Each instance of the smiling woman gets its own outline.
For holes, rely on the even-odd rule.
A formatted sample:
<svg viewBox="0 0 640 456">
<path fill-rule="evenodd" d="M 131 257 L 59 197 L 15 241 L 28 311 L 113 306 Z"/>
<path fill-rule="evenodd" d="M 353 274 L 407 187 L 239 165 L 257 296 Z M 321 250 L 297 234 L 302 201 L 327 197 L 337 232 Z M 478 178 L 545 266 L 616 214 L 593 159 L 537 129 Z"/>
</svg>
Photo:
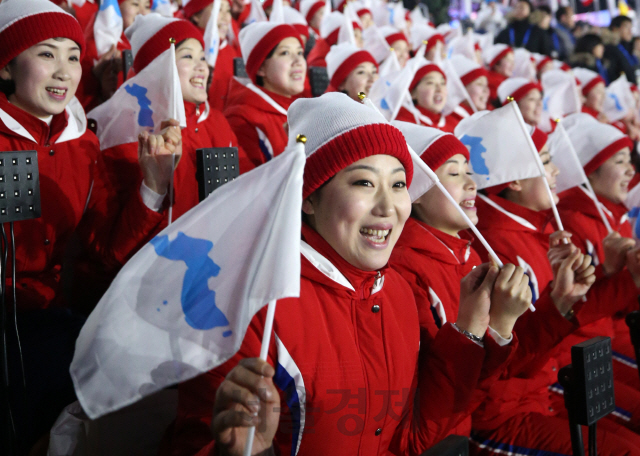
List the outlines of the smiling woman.
<svg viewBox="0 0 640 456">
<path fill-rule="evenodd" d="M 299 32 L 291 25 L 267 22 L 251 23 L 242 30 L 239 37 L 241 50 L 249 80 L 233 80 L 230 85 L 226 108 L 224 112 L 243 149 L 240 155 L 240 172 L 244 173 L 266 162 L 283 151 L 287 143 L 287 134 L 285 130 L 287 119 L 287 110 L 293 101 L 295 96 L 301 94 L 304 89 L 306 73 L 306 64 Z"/>
<path fill-rule="evenodd" d="M 64 299 L 60 285 L 64 251 L 83 214 L 88 199 L 93 178 L 93 166 L 99 151 L 97 139 L 86 127 L 86 116 L 75 95 L 82 72 L 80 60 L 85 48 L 84 35 L 75 18 L 47 0 L 6 0 L 0 6 L 0 158 L 7 151 L 36 150 L 40 178 L 41 218 L 18 222 L 15 227 L 15 279 L 17 313 L 16 318 L 21 340 L 27 390 L 11 396 L 15 430 L 21 443 L 20 453 L 28 453 L 32 444 L 48 431 L 63 407 L 76 400 L 68 373 L 73 347 L 83 319 L 64 309 Z M 10 384 L 23 385 L 20 366 L 10 362 Z M 12 336 L 6 345 L 10 360 L 20 360 L 18 346 Z M 7 278 L 12 276 L 12 259 L 10 253 L 7 262 Z"/>
</svg>

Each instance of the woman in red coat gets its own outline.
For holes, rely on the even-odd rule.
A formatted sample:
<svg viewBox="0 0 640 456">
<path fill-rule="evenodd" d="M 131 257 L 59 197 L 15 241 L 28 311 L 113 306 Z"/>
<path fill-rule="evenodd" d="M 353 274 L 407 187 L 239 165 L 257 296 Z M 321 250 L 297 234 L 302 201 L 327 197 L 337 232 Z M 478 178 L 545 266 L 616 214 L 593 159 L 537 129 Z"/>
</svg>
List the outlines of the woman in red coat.
<svg viewBox="0 0 640 456">
<path fill-rule="evenodd" d="M 418 316 L 411 290 L 402 277 L 386 264 L 412 208 L 406 186 L 412 182 L 413 166 L 404 137 L 377 112 L 336 92 L 318 98 L 296 100 L 289 113 L 291 143 L 304 134 L 307 158 L 303 186 L 302 276 L 300 298 L 279 301 L 267 364 L 257 359 L 266 315 L 262 310 L 253 320 L 239 353 L 224 365 L 180 386 L 178 418 L 172 429 L 172 454 L 242 454 L 248 425 L 258 425 L 252 454 L 350 455 L 419 454 L 445 435 L 451 417 L 466 407 L 485 355 L 483 347 L 470 340 L 462 311 L 457 323 L 461 331 L 446 323 L 431 345 L 420 344 Z M 486 313 L 476 318 L 486 319 L 488 292 L 498 271 L 479 267 L 466 290 Z M 414 386 L 421 390 L 414 409 Z"/>
<path fill-rule="evenodd" d="M 481 195 L 477 201 L 479 222 L 478 228 L 501 259 L 522 266 L 529 275 L 537 312 L 527 312 L 516 322 L 515 329 L 521 346 L 530 347 L 515 354 L 502 378 L 495 382 L 488 391 L 488 398 L 473 414 L 472 440 L 481 455 L 499 454 L 507 447 L 514 452 L 522 453 L 542 451 L 563 454 L 571 454 L 571 441 L 566 430 L 568 423 L 557 383 L 558 369 L 569 363 L 566 358 L 572 344 L 584 341 L 584 337 L 572 335 L 576 330 L 602 317 L 610 305 L 609 300 L 592 299 L 592 290 L 595 279 L 591 258 L 572 244 L 561 245 L 562 239 L 571 239 L 568 232 L 554 232 L 549 211 L 551 205 L 542 177 L 520 180 L 487 189 L 487 196 Z M 626 428 L 628 424 L 617 416 L 600 421 L 598 443 L 605 453 L 613 455 L 640 454 L 640 439 L 636 433 Z M 558 169 L 551 161 L 547 143 L 547 134 L 532 127 L 532 138 L 540 154 L 550 187 L 554 188 Z M 616 384 L 617 402 L 634 414 L 639 412 L 637 398 Z M 463 134 L 466 124 L 475 120 L 473 116 L 462 121 L 456 129 L 456 134 Z M 508 132 L 496 128 L 492 134 L 507 136 Z M 486 257 L 484 249 L 476 243 L 481 256 Z M 588 303 L 581 304 L 584 296 Z"/>
<path fill-rule="evenodd" d="M 483 53 L 484 62 L 488 70 L 487 74 L 490 93 L 489 98 L 490 103 L 498 103 L 498 95 L 497 90 L 501 83 L 512 76 L 515 62 L 515 56 L 512 48 L 504 44 L 496 44 L 487 48 Z"/>
<path fill-rule="evenodd" d="M 415 201 L 412 206 L 412 213 L 392 254 L 391 264 L 410 284 L 415 297 L 423 335 L 433 341 L 444 324 L 456 321 L 469 303 L 461 299 L 460 281 L 482 262 L 471 244 L 473 237 L 467 231 L 468 226 L 457 210 L 438 188 L 433 188 Z M 471 412 L 485 399 L 487 387 L 501 375 L 512 353 L 518 345 L 512 338 L 512 329 L 518 317 L 528 309 L 532 295 L 523 268 L 507 265 L 497 277 L 491 299 L 490 321 L 479 329 L 475 328 L 470 332 L 483 336 L 486 354 L 483 374 L 477 386 L 477 393 L 469 409 L 465 410 L 450 432 L 454 434 L 469 436 L 471 431 Z M 443 133 L 438 130 L 402 122 L 394 122 L 427 165 L 434 170 L 447 190 L 463 209 L 472 222 L 477 222 L 475 203 L 476 195 L 476 185 L 471 178 L 468 163 L 469 153 L 466 147 L 452 135 Z"/>
<path fill-rule="evenodd" d="M 635 174 L 630 155 L 633 145 L 630 139 L 611 126 L 597 122 L 585 114 L 575 114 L 566 118 L 563 122 L 586 174 L 595 192 L 602 210 L 612 230 L 610 235 L 592 199 L 582 187 L 576 187 L 563 192 L 558 208 L 567 230 L 573 233 L 572 242 L 593 257 L 598 279 L 595 286 L 602 280 L 606 281 L 615 280 L 618 285 L 606 297 L 611 302 L 626 303 L 626 308 L 604 321 L 596 328 L 600 334 L 611 336 L 613 340 L 615 378 L 638 390 L 640 386 L 634 350 L 629 339 L 629 330 L 624 320 L 627 313 L 637 309 L 640 292 L 640 274 L 638 274 L 635 244 L 624 203 L 628 192 L 629 183 Z"/>
<path fill-rule="evenodd" d="M 62 408 L 76 399 L 68 370 L 73 354 L 73 345 L 84 320 L 69 312 L 63 296 L 61 282 L 64 255 L 70 239 L 82 217 L 90 193 L 99 146 L 96 136 L 87 129 L 87 120 L 81 105 L 74 96 L 82 74 L 80 62 L 85 48 L 84 36 L 76 19 L 48 0 L 21 1 L 11 0 L 0 4 L 0 111 L 0 151 L 36 151 L 40 185 L 41 213 L 40 218 L 15 222 L 14 259 L 10 247 L 5 272 L 7 278 L 6 307 L 11 308 L 11 286 L 15 287 L 16 301 L 16 319 L 21 341 L 21 354 L 12 331 L 8 331 L 7 346 L 10 380 L 15 389 L 10 398 L 20 454 L 27 454 L 34 442 L 48 432 Z M 23 373 L 20 360 L 25 364 Z M 21 387 L 25 381 L 26 391 Z"/>
<path fill-rule="evenodd" d="M 333 47 L 326 58 L 327 62 L 327 68 L 330 84 L 326 92 L 339 91 L 344 93 L 354 100 L 360 101 L 359 94 L 363 93 L 367 96 L 372 86 L 378 78 L 378 66 L 374 57 L 368 52 L 358 48 L 354 45 L 350 43 L 342 43 Z"/>
<path fill-rule="evenodd" d="M 401 107 L 395 120 L 413 123 L 420 125 L 433 127 L 446 132 L 452 133 L 457 123 L 451 115 L 447 116 L 442 115 L 446 102 L 447 96 L 446 77 L 442 69 L 437 65 L 433 63 L 427 63 L 418 69 L 409 88 L 416 112 L 414 113 L 403 107 Z"/>
<path fill-rule="evenodd" d="M 82 232 L 85 243 L 92 259 L 80 266 L 85 275 L 92 276 L 93 304 L 104 290 L 97 286 L 97 279 L 102 278 L 106 287 L 113 276 L 135 252 L 167 225 L 168 213 L 167 182 L 159 183 L 139 165 L 139 143 L 127 143 L 103 150 L 97 163 L 98 175 L 96 179 Z M 201 32 L 188 21 L 164 17 L 153 13 L 139 18 L 129 32 L 134 52 L 134 70 L 137 74 L 170 46 L 169 36 L 177 40 L 176 59 L 188 125 L 181 133 L 182 155 L 175 169 L 173 184 L 172 216 L 174 220 L 199 203 L 198 184 L 196 178 L 196 149 L 215 147 L 238 147 L 237 139 L 221 112 L 210 109 L 207 100 L 206 82 L 209 70 L 205 61 Z"/>
<path fill-rule="evenodd" d="M 123 33 L 118 43 L 106 52 L 99 53 L 96 44 L 94 33 L 94 23 L 96 16 L 91 19 L 91 26 L 85 30 L 87 49 L 82 60 L 83 74 L 78 90 L 78 97 L 87 112 L 110 98 L 127 77 L 123 73 L 122 50 L 131 50 L 131 46 L 125 35 L 124 30 L 132 25 L 137 15 L 145 15 L 151 13 L 151 0 L 118 0 L 123 22 Z"/>
<path fill-rule="evenodd" d="M 304 89 L 306 73 L 306 65 L 299 33 L 293 26 L 285 24 L 273 24 L 268 21 L 249 25 L 243 29 L 240 35 L 240 43 L 247 73 L 251 81 L 232 80 L 226 108 L 224 112 L 242 148 L 240 155 L 240 172 L 244 173 L 269 160 L 283 151 L 287 143 L 285 125 L 287 121 L 287 111 L 295 96 L 300 94 Z"/>
</svg>

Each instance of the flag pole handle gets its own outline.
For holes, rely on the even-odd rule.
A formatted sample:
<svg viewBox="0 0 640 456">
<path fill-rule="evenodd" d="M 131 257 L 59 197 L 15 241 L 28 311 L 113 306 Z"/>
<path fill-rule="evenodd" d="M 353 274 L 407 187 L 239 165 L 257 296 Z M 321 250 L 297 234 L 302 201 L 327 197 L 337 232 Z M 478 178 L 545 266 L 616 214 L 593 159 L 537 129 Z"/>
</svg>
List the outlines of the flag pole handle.
<svg viewBox="0 0 640 456">
<path fill-rule="evenodd" d="M 176 155 L 172 153 L 172 167 L 170 180 L 169 187 L 169 197 L 168 220 L 168 227 L 172 224 L 173 194 L 174 181 L 175 165 L 175 161 Z"/>
<path fill-rule="evenodd" d="M 266 362 L 270 343 L 276 306 L 276 299 L 268 302 L 267 312 L 260 354 L 260 359 Z M 251 426 L 248 430 L 247 438 L 244 450 L 244 456 L 251 456 L 251 452 L 255 435 L 255 426 Z"/>
</svg>

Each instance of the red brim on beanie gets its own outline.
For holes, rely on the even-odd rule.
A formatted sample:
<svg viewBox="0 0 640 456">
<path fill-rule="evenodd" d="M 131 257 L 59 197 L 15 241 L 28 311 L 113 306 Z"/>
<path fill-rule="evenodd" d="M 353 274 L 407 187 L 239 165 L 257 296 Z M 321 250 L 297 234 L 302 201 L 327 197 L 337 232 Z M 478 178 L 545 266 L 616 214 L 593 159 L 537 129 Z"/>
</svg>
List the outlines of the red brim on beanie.
<svg viewBox="0 0 640 456">
<path fill-rule="evenodd" d="M 460 78 L 462 83 L 466 86 L 470 84 L 477 79 L 483 76 L 488 77 L 488 72 L 486 69 L 482 68 L 478 68 L 471 71 Z"/>
<path fill-rule="evenodd" d="M 548 135 L 538 128 L 536 126 L 531 136 L 535 146 L 538 152 L 539 153 L 547 143 L 548 139 Z M 506 183 L 486 188 L 484 190 L 489 194 L 497 195 L 507 188 L 511 182 Z"/>
<path fill-rule="evenodd" d="M 291 25 L 298 31 L 299 35 L 305 36 L 308 40 L 310 35 L 309 32 L 309 28 L 307 25 L 303 24 L 296 23 Z"/>
<path fill-rule="evenodd" d="M 522 86 L 511 94 L 503 103 L 503 106 L 510 102 L 509 98 L 513 98 L 517 102 L 524 98 L 531 90 L 538 89 L 542 94 L 542 87 L 539 83 L 535 83 L 531 82 L 533 83 L 528 83 Z"/>
<path fill-rule="evenodd" d="M 606 84 L 603 78 L 599 75 L 595 77 L 588 83 L 582 88 L 582 92 L 585 97 L 586 97 L 591 90 L 599 83 L 603 83 L 605 86 Z"/>
<path fill-rule="evenodd" d="M 184 20 L 177 20 L 169 23 L 161 29 L 141 46 L 134 59 L 133 65 L 133 69 L 136 74 L 140 73 L 143 69 L 157 57 L 169 48 L 171 43 L 171 39 L 175 40 L 176 45 L 185 40 L 192 38 L 198 40 L 204 49 L 203 33 L 197 27 L 188 21 Z"/>
<path fill-rule="evenodd" d="M 3 41 L 0 53 L 0 69 L 6 67 L 8 63 L 24 51 L 37 44 L 48 39 L 57 38 L 67 38 L 78 44 L 81 50 L 81 60 L 86 46 L 83 32 L 77 20 L 69 14 L 62 12 L 46 12 L 46 14 L 35 14 L 24 17 L 5 28 L 2 32 Z"/>
<path fill-rule="evenodd" d="M 378 65 L 375 59 L 368 51 L 360 50 L 349 57 L 338 67 L 330 81 L 330 85 L 337 89 L 344 81 L 351 72 L 359 65 L 365 62 L 369 62 L 373 64 L 378 68 Z"/>
<path fill-rule="evenodd" d="M 330 46 L 336 45 L 338 40 L 340 29 L 340 27 L 338 27 L 325 38 L 326 43 Z M 352 22 L 353 30 L 357 29 L 361 30 L 361 29 L 360 25 L 355 22 Z"/>
<path fill-rule="evenodd" d="M 621 150 L 626 147 L 633 151 L 633 143 L 628 136 L 624 136 L 606 147 L 602 150 L 584 166 L 584 173 L 588 176 L 597 170 L 602 164 Z"/>
<path fill-rule="evenodd" d="M 434 71 L 438 72 L 443 76 L 446 82 L 446 76 L 442 69 L 438 66 L 434 64 L 427 64 L 419 69 L 416 73 L 413 79 L 409 88 L 409 91 L 411 91 L 420 83 L 421 79 L 429 73 Z"/>
<path fill-rule="evenodd" d="M 385 39 L 389 45 L 390 46 L 391 46 L 397 41 L 404 41 L 408 43 L 408 41 L 405 35 L 401 32 L 396 32 L 398 33 L 393 33 L 385 37 Z"/>
<path fill-rule="evenodd" d="M 307 198 L 328 180 L 343 169 L 364 158 L 375 155 L 389 155 L 398 159 L 405 169 L 407 184 L 407 188 L 411 184 L 413 173 L 413 165 L 406 141 L 400 130 L 386 123 L 362 125 L 342 134 L 323 145 L 307 158 L 304 171 L 303 186 L 303 199 Z"/>
<path fill-rule="evenodd" d="M 302 47 L 304 45 L 300 40 L 300 34 L 294 27 L 288 24 L 280 24 L 269 31 L 255 46 L 248 57 L 245 67 L 247 74 L 254 83 L 256 82 L 257 73 L 262 64 L 271 51 L 283 40 L 290 37 L 295 38 L 299 41 Z"/>
<path fill-rule="evenodd" d="M 452 134 L 446 134 L 441 136 L 428 146 L 424 152 L 420 156 L 423 161 L 434 171 L 435 171 L 454 155 L 461 154 L 469 161 L 470 157 L 468 149 Z"/>
<path fill-rule="evenodd" d="M 317 11 L 325 7 L 325 3 L 323 2 L 315 2 L 310 8 L 305 18 L 308 23 L 310 23 Z"/>
<path fill-rule="evenodd" d="M 498 54 L 489 64 L 489 68 L 491 69 L 501 61 L 508 53 L 513 52 L 513 48 L 508 47 L 507 48 Z"/>
<path fill-rule="evenodd" d="M 434 35 L 430 37 L 427 41 L 427 43 L 425 53 L 428 52 L 435 47 L 438 42 L 444 44 L 445 42 L 444 36 L 440 34 L 434 34 Z"/>
<path fill-rule="evenodd" d="M 213 0 L 192 0 L 182 8 L 185 18 L 190 18 L 194 15 L 206 8 L 209 5 L 213 3 Z"/>
</svg>

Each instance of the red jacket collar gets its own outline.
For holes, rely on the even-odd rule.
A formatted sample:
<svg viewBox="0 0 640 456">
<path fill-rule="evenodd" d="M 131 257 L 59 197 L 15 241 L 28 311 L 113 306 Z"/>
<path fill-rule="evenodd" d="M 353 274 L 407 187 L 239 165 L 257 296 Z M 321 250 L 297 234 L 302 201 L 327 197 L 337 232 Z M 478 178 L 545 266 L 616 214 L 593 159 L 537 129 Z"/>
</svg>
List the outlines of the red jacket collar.
<svg viewBox="0 0 640 456">
<path fill-rule="evenodd" d="M 418 105 L 416 105 L 416 107 L 421 114 L 427 117 L 433 122 L 433 126 L 437 126 L 440 121 L 442 117 L 442 113 L 435 113 L 424 108 Z"/>
<path fill-rule="evenodd" d="M 553 228 L 550 223 L 551 217 L 550 211 L 534 211 L 507 200 L 496 195 L 490 195 L 487 197 L 483 195 L 478 195 L 476 202 L 478 209 L 479 217 L 478 230 L 484 230 L 491 229 L 495 227 L 513 231 L 522 231 L 544 233 L 552 234 Z M 490 202 L 485 201 L 486 197 Z"/>
<path fill-rule="evenodd" d="M 323 237 L 307 224 L 303 222 L 302 227 L 302 239 L 320 254 L 330 261 L 349 282 L 353 287 L 360 299 L 364 299 L 368 298 L 374 285 L 376 278 L 383 275 L 388 268 L 388 265 L 378 271 L 364 271 L 357 268 L 349 263 L 336 252 Z M 303 262 L 302 274 L 303 276 L 318 282 L 335 287 L 335 282 L 332 281 L 319 271 L 308 263 Z"/>
<path fill-rule="evenodd" d="M 594 109 L 590 107 L 583 105 L 582 108 L 582 112 L 585 113 L 586 113 L 597 119 L 600 113 Z"/>
<path fill-rule="evenodd" d="M 247 107 L 256 109 L 265 112 L 284 115 L 259 95 L 234 78 L 231 80 L 225 113 L 230 113 L 237 112 L 242 114 L 246 111 Z M 261 87 L 256 88 L 272 98 L 274 102 L 282 107 L 286 111 L 295 98 L 289 98 L 278 95 L 266 90 Z"/>
<path fill-rule="evenodd" d="M 586 191 L 579 187 L 575 187 L 565 191 L 560 194 L 560 202 L 558 206 L 559 209 L 576 211 L 600 221 L 601 218 L 595 204 Z M 618 231 L 627 214 L 628 210 L 624 205 L 614 203 L 607 199 L 600 196 L 596 195 L 598 200 L 605 208 L 604 212 L 608 218 L 611 225 L 614 230 Z"/>
<path fill-rule="evenodd" d="M 426 223 L 410 217 L 405 224 L 402 234 L 398 242 L 397 247 L 406 247 L 415 250 L 420 250 L 430 257 L 441 262 L 451 264 L 465 264 L 468 259 L 471 244 L 474 238 L 471 234 L 464 230 L 459 233 L 460 237 L 454 237 L 428 225 Z"/>
<path fill-rule="evenodd" d="M 53 117 L 50 125 L 21 109 L 11 104 L 3 93 L 0 93 L 0 110 L 4 111 L 21 125 L 36 140 L 37 144 L 43 146 L 49 144 L 54 143 L 67 126 L 68 120 L 68 115 L 66 110 L 59 114 Z M 14 136 L 21 136 L 16 134 L 9 128 L 0 121 L 0 129 L 3 133 Z"/>
</svg>

